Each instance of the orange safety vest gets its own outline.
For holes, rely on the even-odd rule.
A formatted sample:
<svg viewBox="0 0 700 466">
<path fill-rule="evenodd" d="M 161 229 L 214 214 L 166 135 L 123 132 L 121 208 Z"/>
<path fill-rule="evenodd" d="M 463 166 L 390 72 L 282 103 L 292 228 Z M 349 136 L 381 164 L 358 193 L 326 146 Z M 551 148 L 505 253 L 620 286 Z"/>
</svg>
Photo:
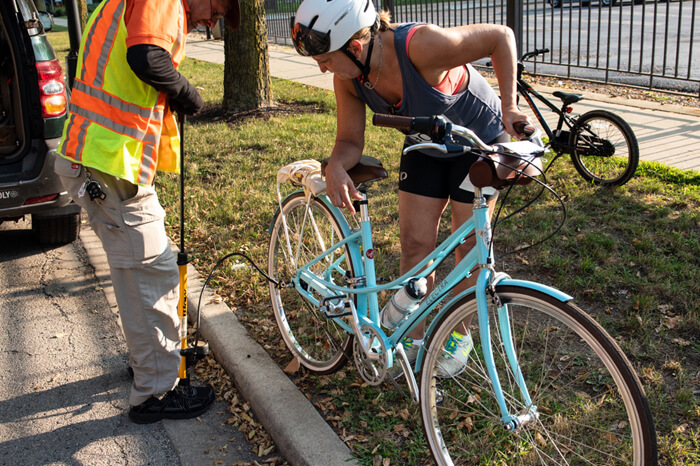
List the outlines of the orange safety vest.
<svg viewBox="0 0 700 466">
<path fill-rule="evenodd" d="M 152 185 L 157 171 L 179 172 L 180 143 L 177 122 L 167 103 L 167 95 L 140 80 L 131 69 L 126 60 L 126 43 L 127 31 L 124 19 L 126 0 L 105 0 L 93 13 L 83 36 L 78 59 L 77 73 L 72 91 L 69 112 L 59 150 L 64 157 L 81 164 L 143 186 Z M 178 66 L 184 55 L 187 26 L 182 2 L 177 0 L 179 34 L 170 51 L 174 66 Z"/>
</svg>

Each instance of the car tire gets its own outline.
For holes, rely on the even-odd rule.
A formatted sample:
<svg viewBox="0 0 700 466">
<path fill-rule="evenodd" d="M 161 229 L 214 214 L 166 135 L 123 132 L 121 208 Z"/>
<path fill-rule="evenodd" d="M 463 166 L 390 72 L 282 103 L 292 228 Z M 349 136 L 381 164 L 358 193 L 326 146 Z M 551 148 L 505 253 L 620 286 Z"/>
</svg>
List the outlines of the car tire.
<svg viewBox="0 0 700 466">
<path fill-rule="evenodd" d="M 80 231 L 80 213 L 67 215 L 47 217 L 32 215 L 32 229 L 37 236 L 38 240 L 41 244 L 65 244 L 70 243 L 76 240 Z"/>
</svg>

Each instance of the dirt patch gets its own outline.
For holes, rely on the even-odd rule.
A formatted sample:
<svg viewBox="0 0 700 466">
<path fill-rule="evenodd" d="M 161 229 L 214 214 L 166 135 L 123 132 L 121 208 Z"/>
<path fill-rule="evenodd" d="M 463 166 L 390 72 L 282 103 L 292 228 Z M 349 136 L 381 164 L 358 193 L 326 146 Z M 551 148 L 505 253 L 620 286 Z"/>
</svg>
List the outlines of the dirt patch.
<svg viewBox="0 0 700 466">
<path fill-rule="evenodd" d="M 273 105 L 240 112 L 231 112 L 225 109 L 222 104 L 211 104 L 205 105 L 203 109 L 194 116 L 189 119 L 193 122 L 204 122 L 223 121 L 233 126 L 251 119 L 257 120 L 258 119 L 267 120 L 274 116 L 286 116 L 307 113 L 320 113 L 326 110 L 313 103 L 307 103 L 296 101 L 277 101 Z"/>
</svg>

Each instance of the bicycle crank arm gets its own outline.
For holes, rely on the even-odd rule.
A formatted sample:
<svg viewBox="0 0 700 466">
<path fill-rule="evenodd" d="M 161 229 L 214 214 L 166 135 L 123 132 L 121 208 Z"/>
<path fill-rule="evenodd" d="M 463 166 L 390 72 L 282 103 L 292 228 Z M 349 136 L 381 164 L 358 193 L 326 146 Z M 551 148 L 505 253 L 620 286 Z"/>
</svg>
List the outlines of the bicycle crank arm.
<svg viewBox="0 0 700 466">
<path fill-rule="evenodd" d="M 350 313 L 353 319 L 350 319 L 350 323 L 353 329 L 353 332 L 360 345 L 359 345 L 365 357 L 370 360 L 378 360 L 381 358 L 385 357 L 385 355 L 371 351 L 370 344 L 370 339 L 364 337 L 360 327 L 360 319 L 358 315 L 353 301 L 346 297 L 345 300 L 345 305 L 350 308 Z"/>
<path fill-rule="evenodd" d="M 412 400 L 414 404 L 418 404 L 420 399 L 418 387 L 413 370 L 401 342 L 396 345 L 395 351 L 399 356 L 398 360 L 401 366 L 408 385 Z"/>
</svg>

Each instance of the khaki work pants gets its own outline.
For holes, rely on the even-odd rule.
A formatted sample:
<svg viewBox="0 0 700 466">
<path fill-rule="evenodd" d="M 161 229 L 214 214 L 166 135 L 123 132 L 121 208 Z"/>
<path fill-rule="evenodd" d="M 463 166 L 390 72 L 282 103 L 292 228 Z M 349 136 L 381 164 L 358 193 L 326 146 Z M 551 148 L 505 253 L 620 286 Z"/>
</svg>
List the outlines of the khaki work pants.
<svg viewBox="0 0 700 466">
<path fill-rule="evenodd" d="M 90 224 L 100 239 L 107 256 L 122 325 L 130 355 L 134 376 L 129 402 L 133 406 L 139 405 L 153 395 L 157 396 L 171 390 L 177 384 L 180 361 L 179 319 L 177 314 L 179 277 L 176 261 L 169 244 L 164 225 L 165 212 L 159 203 L 155 188 L 135 185 L 92 168 L 87 168 L 58 156 L 54 165 L 68 193 L 86 211 Z M 100 184 L 106 198 L 90 200 L 88 193 L 78 195 L 88 175 Z"/>
</svg>

